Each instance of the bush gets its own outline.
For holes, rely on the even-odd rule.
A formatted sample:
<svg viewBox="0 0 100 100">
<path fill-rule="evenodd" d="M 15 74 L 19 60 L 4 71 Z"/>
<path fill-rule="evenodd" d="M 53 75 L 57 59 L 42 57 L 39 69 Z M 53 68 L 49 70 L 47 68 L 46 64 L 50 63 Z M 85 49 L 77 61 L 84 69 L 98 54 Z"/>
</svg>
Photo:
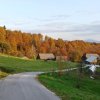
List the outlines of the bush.
<svg viewBox="0 0 100 100">
<path fill-rule="evenodd" d="M 8 74 L 4 72 L 0 72 L 0 78 L 6 77 Z"/>
<path fill-rule="evenodd" d="M 4 72 L 10 73 L 14 72 L 14 70 L 10 68 L 9 67 L 5 68 L 1 66 L 0 65 L 0 70 Z"/>
</svg>

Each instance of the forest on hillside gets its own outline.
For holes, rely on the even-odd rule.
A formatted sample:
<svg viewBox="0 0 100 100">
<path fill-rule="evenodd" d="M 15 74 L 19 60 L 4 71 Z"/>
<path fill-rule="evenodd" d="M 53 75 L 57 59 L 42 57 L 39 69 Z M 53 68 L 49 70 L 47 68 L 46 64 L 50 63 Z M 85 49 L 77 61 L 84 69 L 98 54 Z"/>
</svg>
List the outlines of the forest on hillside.
<svg viewBox="0 0 100 100">
<path fill-rule="evenodd" d="M 39 53 L 53 53 L 55 55 L 64 56 L 68 56 L 69 59 L 73 61 L 80 61 L 81 56 L 85 53 L 96 53 L 100 55 L 100 43 L 93 43 L 85 42 L 81 40 L 69 41 L 64 41 L 64 40 L 59 38 L 58 40 L 52 38 L 47 36 L 45 36 L 45 39 L 44 39 L 42 34 L 35 34 L 27 33 L 15 30 L 16 31 L 13 31 L 6 29 L 5 25 L 4 27 L 0 27 L 0 53 L 2 53 L 10 55 L 22 57 L 25 56 L 30 58 L 34 58 L 35 59 Z"/>
</svg>

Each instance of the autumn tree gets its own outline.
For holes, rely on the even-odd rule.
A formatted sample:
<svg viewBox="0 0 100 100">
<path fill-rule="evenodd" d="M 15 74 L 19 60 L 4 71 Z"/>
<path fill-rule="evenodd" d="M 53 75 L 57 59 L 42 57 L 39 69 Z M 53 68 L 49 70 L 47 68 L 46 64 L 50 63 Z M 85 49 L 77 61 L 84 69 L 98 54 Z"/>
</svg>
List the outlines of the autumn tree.
<svg viewBox="0 0 100 100">
<path fill-rule="evenodd" d="M 70 53 L 70 60 L 74 61 L 75 62 L 80 62 L 81 60 L 82 55 L 81 51 L 75 50 L 71 52 Z"/>
<path fill-rule="evenodd" d="M 69 56 L 67 57 L 71 59 L 69 60 L 76 61 L 80 61 L 81 56 L 85 53 L 96 53 L 100 55 L 100 43 L 93 43 L 85 42 L 81 40 L 69 41 L 65 41 L 62 39 L 57 39 L 57 40 L 52 38 L 48 36 L 45 36 L 45 39 L 43 39 L 43 35 L 39 33 L 40 34 L 33 34 L 22 32 L 19 30 L 12 31 L 7 29 L 6 29 L 5 25 L 4 27 L 0 27 L 0 52 L 3 53 L 7 53 L 11 55 L 18 56 L 26 56 L 30 58 L 36 57 L 38 54 L 39 53 L 53 53 L 56 57 L 56 55 L 67 56 Z M 60 54 L 57 53 L 60 52 Z"/>
<path fill-rule="evenodd" d="M 3 53 L 8 53 L 8 52 L 10 49 L 10 45 L 8 43 L 4 42 L 0 42 L 0 52 Z"/>
<path fill-rule="evenodd" d="M 5 42 L 6 34 L 6 29 L 5 31 L 4 27 L 0 27 L 0 42 Z"/>
</svg>

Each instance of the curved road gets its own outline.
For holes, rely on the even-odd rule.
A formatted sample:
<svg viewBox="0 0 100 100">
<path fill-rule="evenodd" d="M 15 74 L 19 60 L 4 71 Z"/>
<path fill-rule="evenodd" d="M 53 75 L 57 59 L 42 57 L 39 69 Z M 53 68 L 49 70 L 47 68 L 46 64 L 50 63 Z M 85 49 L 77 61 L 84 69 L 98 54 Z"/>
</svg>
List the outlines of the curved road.
<svg viewBox="0 0 100 100">
<path fill-rule="evenodd" d="M 10 75 L 4 79 L 2 80 L 0 80 L 0 100 L 60 100 L 60 98 L 56 96 L 53 92 L 51 92 L 37 81 L 35 78 L 38 74 L 41 74 L 38 72 L 29 72 L 25 73 L 22 73 L 18 74 Z"/>
</svg>

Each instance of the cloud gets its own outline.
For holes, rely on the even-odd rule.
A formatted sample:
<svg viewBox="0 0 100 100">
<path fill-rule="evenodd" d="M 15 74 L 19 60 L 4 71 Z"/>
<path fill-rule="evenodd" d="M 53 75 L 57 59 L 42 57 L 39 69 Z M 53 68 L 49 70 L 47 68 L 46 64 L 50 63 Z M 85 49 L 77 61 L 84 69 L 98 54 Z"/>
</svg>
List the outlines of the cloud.
<svg viewBox="0 0 100 100">
<path fill-rule="evenodd" d="M 65 19 L 70 17 L 72 15 L 62 14 L 60 15 L 56 15 L 51 17 L 53 18 L 60 19 L 64 18 Z"/>
<path fill-rule="evenodd" d="M 14 28 L 26 27 L 27 26 L 30 30 L 29 26 L 32 27 L 30 26 L 39 27 L 42 25 L 39 26 L 38 24 L 41 23 L 41 24 L 46 23 L 44 24 L 52 22 L 53 24 L 53 22 L 66 21 L 64 20 L 70 16 L 71 15 L 69 15 L 64 14 L 66 15 L 62 14 L 59 15 L 49 16 L 45 18 L 37 17 L 39 18 L 33 18 L 35 17 L 31 18 L 33 17 L 29 18 L 16 18 L 16 20 L 14 19 L 9 19 L 9 20 L 6 18 L 0 18 L 0 21 L 1 25 L 7 25 L 5 26 L 10 27 L 11 25 L 12 28 L 16 27 Z M 59 26 L 58 27 L 59 29 Z"/>
<path fill-rule="evenodd" d="M 92 15 L 97 13 L 99 12 L 95 12 L 86 10 L 80 10 L 75 12 L 78 14 L 79 14 Z"/>
<path fill-rule="evenodd" d="M 93 35 L 100 34 L 100 23 L 96 24 L 89 24 L 79 25 L 75 27 L 74 27 L 72 31 L 75 32 L 77 32 L 80 33 L 78 32 L 82 33 L 80 32 L 84 33 L 83 36 L 84 34 Z M 82 35 L 82 34 L 81 33 L 81 35 Z"/>
<path fill-rule="evenodd" d="M 64 14 L 59 14 L 61 15 L 48 16 L 48 18 L 34 18 L 34 20 L 38 21 L 42 22 L 40 21 L 45 22 L 50 22 L 48 21 L 52 22 L 50 21 L 56 21 L 63 20 L 61 21 L 65 20 L 67 20 L 65 19 L 70 17 L 70 15 Z"/>
<path fill-rule="evenodd" d="M 44 24 L 38 25 L 38 29 L 40 30 L 44 30 L 46 32 L 65 32 L 67 29 L 67 31 L 71 28 L 72 24 L 73 23 L 66 22 L 68 23 L 64 22 L 60 21 L 62 22 L 55 21 L 57 22 L 53 22 Z"/>
<path fill-rule="evenodd" d="M 23 18 L 18 18 L 16 20 L 15 19 L 9 19 L 8 21 L 7 19 L 2 19 L 0 20 L 0 24 L 2 26 L 5 25 L 9 29 L 15 30 L 15 29 L 22 30 L 27 28 L 28 29 L 29 28 L 29 29 L 31 28 L 36 24 L 34 24 L 35 21 L 34 21 L 34 19 L 28 19 L 28 18 L 24 18 L 24 19 Z M 31 27 L 29 28 L 29 27 Z"/>
<path fill-rule="evenodd" d="M 93 22 L 89 24 L 78 24 L 67 22 L 52 22 L 50 23 L 45 24 L 41 25 L 38 25 L 38 28 L 31 30 L 30 31 L 30 32 L 37 33 L 44 33 L 42 34 L 47 35 L 57 39 L 58 38 L 63 38 L 65 40 L 78 40 L 76 39 L 80 40 L 84 40 L 89 39 L 98 40 L 99 42 L 100 38 L 99 40 L 100 34 L 100 23 L 94 23 L 93 25 Z"/>
<path fill-rule="evenodd" d="M 93 34 L 95 33 L 96 34 L 100 33 L 100 23 L 96 23 L 92 24 L 94 23 L 86 24 L 78 24 L 67 22 L 51 22 L 53 23 L 49 23 L 42 25 L 38 25 L 39 28 L 36 30 L 41 30 L 45 32 L 67 32 L 78 33 L 76 34 L 80 33 L 84 33 Z"/>
<path fill-rule="evenodd" d="M 45 36 L 46 34 L 55 38 L 60 38 L 72 40 L 70 39 L 91 39 L 100 40 L 99 38 L 100 36 L 100 21 L 94 21 L 88 24 L 82 24 L 74 23 L 62 20 L 54 20 L 54 21 L 51 19 L 56 19 L 57 16 L 52 16 L 55 17 L 50 19 L 48 18 L 49 19 L 44 19 L 46 21 L 44 21 L 41 18 L 40 20 L 33 18 L 33 19 L 31 18 L 27 19 L 29 18 L 25 19 L 9 20 L 0 19 L 0 24 L 2 25 L 6 25 L 7 28 L 12 29 L 16 29 L 28 32 L 35 33 L 44 33 Z M 64 17 L 64 15 L 59 15 L 58 18 L 61 16 Z M 41 25 L 40 22 L 40 21 L 43 21 L 43 22 L 41 22 Z"/>
</svg>

